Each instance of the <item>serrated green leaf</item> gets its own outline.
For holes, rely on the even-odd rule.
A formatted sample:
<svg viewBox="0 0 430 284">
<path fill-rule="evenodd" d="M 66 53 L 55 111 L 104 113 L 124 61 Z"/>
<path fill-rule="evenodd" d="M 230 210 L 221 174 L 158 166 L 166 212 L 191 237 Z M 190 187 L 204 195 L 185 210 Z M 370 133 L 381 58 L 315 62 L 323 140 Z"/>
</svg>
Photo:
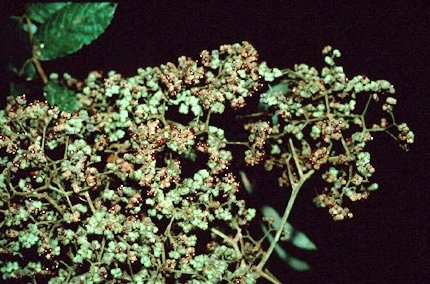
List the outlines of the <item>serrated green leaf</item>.
<svg viewBox="0 0 430 284">
<path fill-rule="evenodd" d="M 307 235 L 300 231 L 294 228 L 290 223 L 286 222 L 283 228 L 290 233 L 290 237 L 288 240 L 295 246 L 302 249 L 309 250 L 316 250 L 316 246 L 310 239 Z M 281 218 L 277 211 L 273 208 L 269 206 L 262 206 L 262 212 L 265 217 L 273 217 L 274 219 L 273 227 L 277 230 L 279 227 L 281 222 Z"/>
<path fill-rule="evenodd" d="M 79 109 L 80 105 L 76 95 L 74 92 L 52 81 L 50 81 L 45 85 L 44 90 L 45 96 L 49 103 L 49 104 L 54 105 L 59 107 L 61 111 L 73 112 Z"/>
<path fill-rule="evenodd" d="M 75 52 L 82 48 L 84 45 L 88 45 L 102 34 L 111 21 L 117 4 L 105 2 L 100 3 L 73 3 L 64 7 L 47 20 L 38 30 L 34 37 L 34 43 L 38 48 L 38 58 L 41 60 L 51 60 L 62 57 Z"/>
<path fill-rule="evenodd" d="M 28 5 L 27 4 L 26 12 L 27 16 L 33 21 L 40 23 L 44 23 L 47 20 L 53 15 L 66 6 L 71 4 L 71 2 L 56 2 L 52 3 L 32 3 Z"/>
<path fill-rule="evenodd" d="M 241 177 L 242 182 L 245 189 L 249 194 L 252 194 L 253 190 L 253 185 L 248 178 L 245 172 L 244 171 L 240 171 L 239 173 Z"/>
</svg>

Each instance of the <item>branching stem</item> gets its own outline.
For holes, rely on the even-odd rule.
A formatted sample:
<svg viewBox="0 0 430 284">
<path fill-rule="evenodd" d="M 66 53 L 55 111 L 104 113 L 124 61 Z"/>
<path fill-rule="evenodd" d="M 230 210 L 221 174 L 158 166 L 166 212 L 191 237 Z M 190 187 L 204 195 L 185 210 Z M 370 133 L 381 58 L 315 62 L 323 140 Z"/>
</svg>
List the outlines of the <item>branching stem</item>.
<svg viewBox="0 0 430 284">
<path fill-rule="evenodd" d="M 272 242 L 269 248 L 264 255 L 260 262 L 256 268 L 256 273 L 261 275 L 262 270 L 264 266 L 268 260 L 280 238 L 283 231 L 284 226 L 287 221 L 293 206 L 298 193 L 301 188 L 306 180 L 310 178 L 314 172 L 314 170 L 311 170 L 306 173 L 300 176 L 300 180 L 296 183 L 291 180 L 292 192 L 286 208 L 282 217 L 280 225 Z"/>
</svg>

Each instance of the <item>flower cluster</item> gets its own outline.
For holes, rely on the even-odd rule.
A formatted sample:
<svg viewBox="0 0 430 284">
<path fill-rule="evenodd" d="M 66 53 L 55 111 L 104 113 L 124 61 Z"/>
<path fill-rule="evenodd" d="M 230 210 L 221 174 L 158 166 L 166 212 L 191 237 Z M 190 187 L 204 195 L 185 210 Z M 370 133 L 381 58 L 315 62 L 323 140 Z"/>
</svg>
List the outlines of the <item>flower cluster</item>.
<svg viewBox="0 0 430 284">
<path fill-rule="evenodd" d="M 245 128 L 249 133 L 250 148 L 261 148 L 262 144 L 254 139 L 254 133 L 268 133 L 263 136 L 266 143 L 265 148 L 271 153 L 264 162 L 265 170 L 271 170 L 275 167 L 280 169 L 279 186 L 290 185 L 299 181 L 303 174 L 312 170 L 322 170 L 322 178 L 327 184 L 315 199 L 315 203 L 321 207 L 327 207 L 335 220 L 341 220 L 352 215 L 347 208 L 342 205 L 344 195 L 352 201 L 366 199 L 370 192 L 378 188 L 377 184 L 371 183 L 370 178 L 375 171 L 370 162 L 370 154 L 364 150 L 367 143 L 371 141 L 375 132 L 387 132 L 401 143 L 402 148 L 407 149 L 407 145 L 414 142 L 414 134 L 405 123 L 397 123 L 392 112 L 397 100 L 393 98 L 394 88 L 390 83 L 384 80 L 373 81 L 363 75 L 356 76 L 351 79 L 347 78 L 342 67 L 337 65 L 335 61 L 341 55 L 339 50 L 326 46 L 323 51 L 325 65 L 319 73 L 316 68 L 303 64 L 296 64 L 293 70 L 287 69 L 281 71 L 285 76 L 261 95 L 260 101 L 262 112 L 260 116 L 247 116 L 253 121 L 246 123 Z M 388 114 L 388 117 L 382 116 L 379 124 L 369 125 L 366 114 L 369 108 L 373 107 L 372 102 L 379 103 L 382 114 Z M 260 160 L 261 152 L 247 150 L 246 161 L 252 164 Z M 262 121 L 271 122 L 270 126 L 262 125 Z M 373 115 L 379 112 L 371 110 Z M 364 107 L 357 107 L 361 103 Z"/>
<path fill-rule="evenodd" d="M 228 170 L 232 155 L 227 146 L 223 129 L 211 125 L 210 116 L 215 113 L 222 113 L 226 107 L 239 108 L 245 106 L 245 98 L 257 91 L 263 82 L 258 75 L 258 54 L 249 43 L 220 46 L 220 50 L 202 51 L 200 63 L 190 58 L 180 57 L 177 64 L 168 63 L 159 67 L 140 69 L 135 77 L 125 78 L 114 72 L 109 72 L 107 78 L 103 78 L 100 72 L 92 72 L 83 84 L 65 75 L 64 80 L 80 90 L 78 94 L 82 108 L 74 113 L 62 112 L 44 102 L 36 101 L 28 104 L 25 97 L 11 99 L 6 109 L 0 112 L 0 124 L 5 126 L 0 130 L 0 222 L 1 231 L 0 246 L 3 254 L 9 255 L 7 261 L 0 260 L 3 279 L 50 276 L 49 283 L 100 283 L 112 280 L 139 283 L 163 283 L 170 278 L 185 283 L 217 283 L 222 280 L 248 279 L 246 283 L 254 283 L 251 269 L 244 269 L 252 264 L 250 255 L 243 255 L 241 249 L 219 244 L 220 240 L 230 240 L 229 234 L 237 233 L 246 235 L 246 227 L 255 215 L 255 209 L 246 208 L 244 201 L 236 198 L 239 185 L 234 174 Z M 195 174 L 185 176 L 182 171 L 192 166 L 198 154 L 207 155 L 207 162 L 197 165 Z M 172 119 L 173 112 L 183 116 L 182 124 Z M 255 247 L 250 236 L 242 245 Z M 30 254 L 39 255 L 38 261 L 28 262 Z M 214 244 L 209 249 L 205 248 L 205 242 Z M 59 82 L 58 76 L 50 76 Z"/>
<path fill-rule="evenodd" d="M 370 154 L 363 150 L 375 132 L 397 129 L 399 141 L 406 145 L 413 142 L 414 134 L 405 123 L 397 124 L 392 113 L 395 103 L 393 87 L 386 81 L 372 81 L 364 76 L 357 76 L 349 80 L 334 60 L 341 53 L 328 47 L 324 49 L 326 67 L 320 72 L 304 64 L 296 65 L 293 70 L 272 68 L 258 61 L 258 53 L 247 41 L 240 44 L 224 45 L 218 50 L 202 51 L 199 60 L 180 56 L 177 64 L 169 63 L 156 67 L 139 68 L 136 76 L 125 78 L 112 70 L 105 76 L 100 72 L 91 72 L 83 83 L 66 74 L 49 78 L 76 90 L 81 108 L 71 114 L 39 101 L 28 103 L 25 97 L 9 98 L 7 107 L 0 111 L 0 253 L 0 271 L 3 278 L 37 282 L 49 279 L 49 283 L 164 283 L 174 281 L 181 283 L 255 283 L 260 276 L 277 284 L 275 277 L 262 268 L 273 250 L 265 251 L 261 245 L 267 235 L 257 241 L 247 228 L 256 215 L 256 210 L 247 206 L 237 195 L 241 187 L 231 167 L 234 157 L 229 144 L 246 145 L 245 162 L 250 165 L 263 163 L 266 170 L 280 169 L 279 185 L 290 185 L 295 193 L 315 171 L 320 171 L 327 186 L 314 200 L 317 205 L 327 208 L 336 221 L 353 216 L 342 204 L 344 195 L 353 201 L 367 198 L 370 191 L 376 190 L 378 185 L 369 181 L 375 170 L 370 163 Z M 228 140 L 224 129 L 212 121 L 214 115 L 243 108 L 250 97 L 261 90 L 267 82 L 275 82 L 259 97 L 262 113 L 252 114 L 243 126 L 249 134 L 245 142 Z M 381 109 L 390 116 L 369 127 L 365 117 L 371 101 L 380 101 L 385 95 L 386 99 Z M 357 112 L 356 103 L 366 98 L 364 109 Z"/>
</svg>

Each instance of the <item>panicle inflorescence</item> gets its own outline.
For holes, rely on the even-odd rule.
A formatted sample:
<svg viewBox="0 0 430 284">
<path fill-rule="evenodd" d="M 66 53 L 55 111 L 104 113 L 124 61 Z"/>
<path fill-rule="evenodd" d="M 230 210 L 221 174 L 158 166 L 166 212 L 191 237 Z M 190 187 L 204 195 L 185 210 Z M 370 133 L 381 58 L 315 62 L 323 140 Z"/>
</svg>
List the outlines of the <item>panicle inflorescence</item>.
<svg viewBox="0 0 430 284">
<path fill-rule="evenodd" d="M 237 194 L 241 187 L 231 167 L 234 156 L 228 145 L 235 144 L 246 145 L 245 162 L 250 165 L 264 164 L 266 170 L 280 169 L 279 185 L 296 188 L 310 172 L 319 171 L 326 185 L 314 200 L 318 206 L 327 207 L 335 220 L 350 218 L 353 214 L 341 203 L 346 195 L 351 201 L 364 199 L 379 186 L 369 182 L 374 170 L 365 147 L 375 132 L 387 132 L 401 142 L 403 149 L 414 141 L 414 134 L 405 123 L 398 124 L 394 119 L 393 108 L 396 103 L 393 86 L 385 80 L 372 81 L 362 74 L 349 80 L 335 60 L 341 53 L 327 46 L 323 52 L 326 65 L 321 72 L 305 64 L 295 65 L 293 70 L 272 68 L 258 61 L 258 53 L 247 41 L 240 44 L 224 45 L 218 50 L 202 51 L 199 60 L 181 56 L 176 64 L 170 62 L 157 67 L 140 68 L 135 76 L 127 78 L 111 70 L 105 77 L 101 72 L 91 72 L 84 83 L 65 75 L 66 84 L 77 89 L 81 109 L 70 114 L 39 100 L 28 104 L 25 97 L 9 98 L 7 108 L 0 111 L 0 252 L 9 260 L 0 260 L 0 269 L 3 279 L 37 279 L 48 276 L 50 283 L 164 283 L 169 280 L 185 283 L 256 283 L 261 271 L 254 268 L 265 252 L 246 228 L 257 214 Z M 210 120 L 213 115 L 243 108 L 252 95 L 259 92 L 267 82 L 275 82 L 260 97 L 261 114 L 251 114 L 243 126 L 249 134 L 246 142 L 228 141 L 224 128 Z M 365 115 L 372 102 L 382 102 L 381 111 L 389 115 L 370 127 Z M 364 99 L 363 109 L 356 106 Z"/>
<path fill-rule="evenodd" d="M 407 149 L 407 145 L 414 142 L 414 134 L 405 123 L 397 123 L 393 114 L 393 109 L 397 101 L 393 96 L 394 88 L 390 83 L 384 80 L 373 81 L 361 74 L 350 79 L 345 75 L 342 67 L 337 65 L 335 61 L 340 55 L 340 51 L 328 46 L 323 51 L 325 65 L 319 73 L 316 68 L 303 64 L 296 64 L 293 69 L 282 70 L 284 75 L 280 81 L 261 95 L 260 106 L 264 111 L 257 121 L 244 124 L 249 133 L 251 151 L 247 150 L 246 163 L 251 164 L 258 162 L 265 151 L 270 151 L 270 155 L 264 161 L 265 168 L 270 171 L 275 167 L 280 168 L 282 173 L 279 179 L 279 186 L 289 185 L 296 182 L 301 174 L 312 170 L 322 170 L 322 179 L 328 183 L 314 201 L 318 206 L 327 207 L 335 220 L 340 220 L 353 215 L 342 204 L 345 195 L 352 201 L 366 199 L 370 192 L 378 188 L 377 183 L 371 183 L 370 179 L 375 171 L 370 162 L 370 154 L 364 150 L 368 142 L 372 141 L 374 133 L 386 132 L 398 141 L 403 149 Z M 269 126 L 265 125 L 265 129 L 271 129 L 264 138 L 265 146 L 253 138 L 256 133 L 262 131 L 261 119 L 270 122 Z M 380 123 L 368 124 L 367 113 L 370 107 L 374 115 L 379 112 L 372 104 L 380 104 Z M 358 107 L 356 102 L 360 102 L 362 106 Z"/>
<path fill-rule="evenodd" d="M 241 268 L 239 260 L 243 258 L 237 250 L 217 243 L 210 249 L 199 248 L 197 236 L 213 229 L 226 234 L 214 234 L 211 241 L 227 240 L 229 234 L 243 231 L 255 215 L 255 210 L 246 208 L 244 201 L 236 199 L 239 185 L 229 167 L 233 155 L 227 148 L 223 129 L 211 125 L 210 114 L 223 113 L 226 107 L 239 108 L 245 106 L 245 99 L 260 89 L 262 82 L 258 73 L 258 53 L 249 43 L 224 45 L 218 50 L 202 51 L 200 61 L 180 56 L 177 64 L 170 63 L 138 70 L 138 75 L 127 79 L 112 70 L 105 79 L 100 72 L 91 72 L 83 84 L 67 76 L 67 84 L 77 88 L 81 109 L 72 113 L 62 112 L 44 102 L 27 103 L 25 97 L 11 98 L 5 110 L 0 111 L 0 145 L 1 241 L 2 253 L 9 255 L 12 261 L 0 261 L 3 279 L 13 278 L 50 276 L 49 283 L 81 282 L 98 283 L 115 279 L 135 283 L 163 283 L 168 278 L 175 278 L 184 283 L 217 283 L 222 280 L 249 276 L 250 272 Z M 187 177 L 182 174 L 185 165 L 195 162 L 197 154 L 202 153 L 209 156 L 207 163 L 200 164 L 193 176 Z M 177 112 L 189 121 L 180 123 L 171 119 L 171 112 Z M 34 252 L 39 257 L 37 262 L 29 262 L 25 259 Z M 242 243 L 253 247 L 250 238 Z"/>
</svg>

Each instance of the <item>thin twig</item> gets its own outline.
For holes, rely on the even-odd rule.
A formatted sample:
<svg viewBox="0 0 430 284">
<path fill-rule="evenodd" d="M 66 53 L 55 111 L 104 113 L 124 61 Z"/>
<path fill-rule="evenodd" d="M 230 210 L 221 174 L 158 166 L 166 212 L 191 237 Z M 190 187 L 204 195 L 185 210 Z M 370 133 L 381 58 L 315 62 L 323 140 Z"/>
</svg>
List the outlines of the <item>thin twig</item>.
<svg viewBox="0 0 430 284">
<path fill-rule="evenodd" d="M 269 248 L 264 255 L 260 262 L 257 266 L 257 274 L 261 273 L 262 269 L 268 260 L 280 238 L 283 231 L 284 226 L 288 219 L 290 213 L 294 204 L 296 197 L 300 189 L 303 185 L 306 180 L 314 173 L 314 170 L 311 170 L 302 176 L 297 184 L 292 183 L 292 192 L 286 208 L 280 223 L 280 225 L 274 238 Z"/>
</svg>

